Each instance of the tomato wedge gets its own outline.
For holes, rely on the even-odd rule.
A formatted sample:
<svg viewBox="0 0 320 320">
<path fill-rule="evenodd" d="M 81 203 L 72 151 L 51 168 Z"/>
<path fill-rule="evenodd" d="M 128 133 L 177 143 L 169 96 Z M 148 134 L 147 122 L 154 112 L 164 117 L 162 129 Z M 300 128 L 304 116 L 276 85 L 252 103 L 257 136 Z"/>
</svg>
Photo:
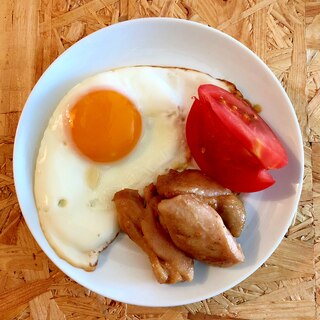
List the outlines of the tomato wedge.
<svg viewBox="0 0 320 320">
<path fill-rule="evenodd" d="M 204 85 L 199 87 L 199 100 L 195 99 L 187 119 L 186 128 L 186 137 L 191 153 L 201 170 L 213 178 L 222 185 L 236 192 L 252 192 L 262 190 L 272 185 L 275 181 L 266 169 L 279 167 L 285 165 L 288 160 L 284 149 L 271 130 L 244 100 L 239 99 L 227 91 L 212 85 Z M 252 122 L 263 122 L 263 124 L 252 124 Z M 268 156 L 268 152 L 272 153 L 268 159 L 263 159 Z M 271 142 L 267 139 L 270 133 Z M 277 152 L 275 157 L 272 152 Z M 282 157 L 278 155 L 282 153 Z"/>
<path fill-rule="evenodd" d="M 219 87 L 212 85 L 201 85 L 198 90 L 200 101 L 209 105 L 218 118 L 222 121 L 226 128 L 247 150 L 255 155 L 261 163 L 264 168 L 269 169 L 276 169 L 285 166 L 288 162 L 288 158 L 284 148 L 271 129 L 265 122 L 253 109 L 246 101 L 237 97 L 231 93 Z"/>
</svg>

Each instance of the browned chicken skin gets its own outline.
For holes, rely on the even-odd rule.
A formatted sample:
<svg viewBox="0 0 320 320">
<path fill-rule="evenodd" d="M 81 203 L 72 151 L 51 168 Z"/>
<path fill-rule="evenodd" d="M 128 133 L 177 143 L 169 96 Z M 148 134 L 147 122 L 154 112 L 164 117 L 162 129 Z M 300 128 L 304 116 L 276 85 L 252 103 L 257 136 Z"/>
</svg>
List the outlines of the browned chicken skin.
<svg viewBox="0 0 320 320">
<path fill-rule="evenodd" d="M 225 226 L 219 214 L 210 206 L 201 201 L 195 196 L 191 194 L 184 194 L 168 199 L 162 200 L 158 206 L 162 223 L 164 223 L 175 245 L 182 250 L 188 255 L 196 259 L 212 265 L 225 266 L 230 266 L 238 263 L 244 261 L 244 256 L 240 246 L 233 237 Z"/>
<path fill-rule="evenodd" d="M 217 196 L 231 194 L 230 190 L 223 187 L 201 172 L 201 171 L 192 169 L 188 169 L 181 172 L 170 170 L 167 174 L 158 176 L 156 187 L 159 194 L 160 195 L 166 198 L 170 198 L 178 195 L 185 194 L 192 194 L 196 195 L 205 201 Z"/>
<path fill-rule="evenodd" d="M 116 193 L 113 200 L 114 200 L 117 210 L 120 228 L 135 242 L 143 249 L 148 256 L 152 266 L 155 275 L 159 283 L 174 283 L 182 281 L 192 281 L 193 277 L 193 260 L 187 256 L 177 248 L 158 222 L 156 216 L 153 212 L 151 205 L 155 200 L 150 186 L 150 190 L 146 188 L 145 193 L 150 192 L 146 203 L 150 202 L 150 205 L 144 206 L 144 201 L 136 190 L 125 189 Z"/>
<path fill-rule="evenodd" d="M 242 201 L 228 189 L 223 187 L 214 181 L 199 170 L 189 169 L 180 172 L 171 169 L 168 174 L 160 175 L 157 180 L 156 188 L 159 194 L 165 198 L 171 198 L 178 195 L 188 194 L 192 194 L 198 197 L 202 201 L 208 204 L 212 207 L 219 213 L 227 227 L 233 236 L 239 237 L 243 229 L 246 218 L 246 212 Z"/>
</svg>

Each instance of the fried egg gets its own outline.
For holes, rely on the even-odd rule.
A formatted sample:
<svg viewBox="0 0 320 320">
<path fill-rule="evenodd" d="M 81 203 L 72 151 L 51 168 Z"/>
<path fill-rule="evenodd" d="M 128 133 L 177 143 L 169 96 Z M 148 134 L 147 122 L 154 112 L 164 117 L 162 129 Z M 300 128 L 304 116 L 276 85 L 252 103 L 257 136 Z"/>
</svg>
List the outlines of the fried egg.
<svg viewBox="0 0 320 320">
<path fill-rule="evenodd" d="M 171 169 L 184 168 L 188 163 L 190 156 L 185 139 L 185 121 L 199 85 L 209 83 L 228 89 L 225 83 L 198 71 L 176 68 L 150 67 L 129 67 L 104 72 L 88 78 L 70 90 L 58 105 L 50 119 L 41 142 L 36 163 L 34 191 L 41 227 L 48 241 L 58 255 L 74 266 L 90 271 L 95 269 L 100 252 L 110 244 L 117 235 L 119 231 L 115 206 L 112 200 L 114 193 L 125 188 L 142 190 L 144 186 L 156 180 L 157 176 Z"/>
</svg>

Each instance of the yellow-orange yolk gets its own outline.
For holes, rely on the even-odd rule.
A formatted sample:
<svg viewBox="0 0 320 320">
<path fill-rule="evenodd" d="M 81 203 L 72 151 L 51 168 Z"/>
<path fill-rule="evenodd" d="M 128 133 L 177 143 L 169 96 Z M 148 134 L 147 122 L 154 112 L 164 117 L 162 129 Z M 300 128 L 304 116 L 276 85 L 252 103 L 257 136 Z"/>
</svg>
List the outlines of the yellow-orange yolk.
<svg viewBox="0 0 320 320">
<path fill-rule="evenodd" d="M 113 162 L 121 159 L 131 152 L 137 143 L 141 134 L 142 128 L 142 121 L 140 113 L 129 99 L 120 93 L 112 90 L 99 90 L 90 92 L 80 98 L 70 110 L 67 117 L 70 130 L 71 137 L 75 145 L 82 154 L 94 161 L 104 163 Z"/>
</svg>

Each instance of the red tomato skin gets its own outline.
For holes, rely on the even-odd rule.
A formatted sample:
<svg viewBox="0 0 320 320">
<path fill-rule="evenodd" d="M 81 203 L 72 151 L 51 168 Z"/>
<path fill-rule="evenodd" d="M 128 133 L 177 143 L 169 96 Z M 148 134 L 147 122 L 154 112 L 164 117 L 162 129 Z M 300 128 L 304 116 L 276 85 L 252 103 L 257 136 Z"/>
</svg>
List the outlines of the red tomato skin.
<svg viewBox="0 0 320 320">
<path fill-rule="evenodd" d="M 284 148 L 269 126 L 266 123 L 252 108 L 246 101 L 237 97 L 231 93 L 219 87 L 212 85 L 202 85 L 198 88 L 200 101 L 204 103 L 209 104 L 212 110 L 216 115 L 224 124 L 227 130 L 249 151 L 255 155 L 265 169 L 277 169 L 285 166 L 288 162 L 288 157 Z"/>
<path fill-rule="evenodd" d="M 212 112 L 208 104 L 204 104 L 196 99 L 191 108 L 187 119 L 186 128 L 186 137 L 192 155 L 201 170 L 208 175 L 224 186 L 236 192 L 253 192 L 262 190 L 270 186 L 275 182 L 271 175 L 263 168 L 258 160 L 240 144 L 234 138 L 225 127 L 218 117 Z"/>
</svg>

